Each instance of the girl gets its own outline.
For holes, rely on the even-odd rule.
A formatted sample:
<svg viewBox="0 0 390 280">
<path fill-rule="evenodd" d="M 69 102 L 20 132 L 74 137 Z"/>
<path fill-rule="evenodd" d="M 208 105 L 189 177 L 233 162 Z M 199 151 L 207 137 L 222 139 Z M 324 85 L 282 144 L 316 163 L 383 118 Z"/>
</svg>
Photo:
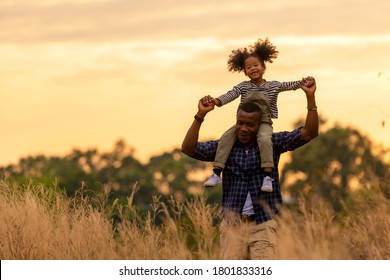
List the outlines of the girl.
<svg viewBox="0 0 390 280">
<path fill-rule="evenodd" d="M 267 81 L 263 78 L 266 68 L 266 62 L 272 63 L 273 59 L 277 59 L 278 52 L 266 37 L 266 40 L 259 39 L 254 45 L 247 48 L 233 50 L 228 61 L 228 70 L 232 72 L 243 72 L 249 79 L 249 81 L 244 81 L 235 86 L 231 90 L 215 99 L 211 98 L 212 102 L 219 107 L 223 106 L 241 96 L 240 105 L 244 102 L 255 102 L 262 110 L 261 122 L 257 137 L 257 142 L 260 150 L 261 166 L 264 173 L 264 177 L 261 189 L 262 191 L 271 192 L 273 191 L 272 181 L 273 183 L 272 171 L 274 166 L 273 155 L 273 150 L 271 138 L 273 130 L 271 118 L 278 118 L 277 98 L 279 93 L 283 91 L 294 90 L 299 89 L 304 82 L 307 87 L 313 82 L 309 77 L 301 80 L 289 82 Z M 214 164 L 213 173 L 209 179 L 203 185 L 207 187 L 212 187 L 222 182 L 220 177 L 233 145 L 236 138 L 235 131 L 235 125 L 222 135 L 219 142 Z"/>
</svg>

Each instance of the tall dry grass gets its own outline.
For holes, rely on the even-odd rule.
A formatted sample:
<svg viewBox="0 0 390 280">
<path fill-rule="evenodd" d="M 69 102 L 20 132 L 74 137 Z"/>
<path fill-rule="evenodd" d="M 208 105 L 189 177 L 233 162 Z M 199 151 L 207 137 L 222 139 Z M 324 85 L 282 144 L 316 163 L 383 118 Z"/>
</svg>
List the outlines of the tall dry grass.
<svg viewBox="0 0 390 280">
<path fill-rule="evenodd" d="M 127 205 L 107 204 L 107 195 L 103 192 L 94 196 L 85 196 L 81 190 L 75 198 L 69 199 L 54 187 L 31 183 L 23 186 L 14 185 L 0 179 L 0 259 L 61 259 L 65 260 L 94 259 L 108 260 L 123 259 L 151 260 L 160 259 L 218 259 L 218 226 L 214 221 L 220 217 L 219 209 L 206 203 L 205 199 L 201 198 L 183 202 L 177 202 L 172 199 L 167 203 L 163 203 L 156 197 L 151 202 L 151 210 L 145 215 L 140 215 L 129 196 Z M 307 201 L 300 201 L 297 207 L 290 210 L 285 208 L 279 218 L 278 241 L 278 253 L 280 259 L 390 259 L 390 202 L 378 194 L 369 205 L 362 203 L 350 209 L 350 214 L 342 218 L 336 217 L 324 203 Z M 158 216 L 163 218 L 163 223 L 155 223 Z M 117 219 L 112 219 L 114 212 Z"/>
</svg>

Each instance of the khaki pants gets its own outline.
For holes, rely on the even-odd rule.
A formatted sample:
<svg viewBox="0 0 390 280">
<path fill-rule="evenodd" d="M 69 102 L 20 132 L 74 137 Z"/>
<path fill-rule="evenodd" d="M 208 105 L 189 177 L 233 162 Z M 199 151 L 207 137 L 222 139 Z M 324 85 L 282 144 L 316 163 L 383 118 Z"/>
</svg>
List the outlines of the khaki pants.
<svg viewBox="0 0 390 280">
<path fill-rule="evenodd" d="M 274 168 L 273 155 L 272 136 L 273 130 L 270 110 L 270 106 L 268 98 L 263 91 L 251 91 L 247 96 L 243 102 L 253 102 L 260 107 L 262 113 L 260 126 L 257 135 L 257 142 L 260 150 L 261 166 L 263 168 L 269 167 Z M 236 140 L 236 128 L 237 127 L 233 126 L 223 134 L 219 141 L 217 149 L 214 163 L 214 167 L 218 167 L 224 169 L 227 160 L 229 156 L 231 150 Z"/>
<path fill-rule="evenodd" d="M 220 237 L 220 258 L 224 260 L 244 260 L 248 259 L 253 260 L 272 260 L 276 259 L 276 235 L 277 223 L 274 219 L 257 225 L 256 222 L 241 222 L 235 225 L 229 224 L 226 220 L 222 220 L 220 227 L 221 236 Z"/>
</svg>

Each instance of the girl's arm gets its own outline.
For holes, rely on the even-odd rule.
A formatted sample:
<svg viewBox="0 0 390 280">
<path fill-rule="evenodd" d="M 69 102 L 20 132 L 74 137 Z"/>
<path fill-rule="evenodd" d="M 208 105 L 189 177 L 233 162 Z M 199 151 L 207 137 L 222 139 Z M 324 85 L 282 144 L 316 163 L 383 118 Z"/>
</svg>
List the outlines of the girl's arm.
<svg viewBox="0 0 390 280">
<path fill-rule="evenodd" d="M 230 90 L 226 93 L 222 95 L 217 98 L 215 98 L 215 105 L 217 105 L 219 107 L 227 104 L 231 102 L 240 96 L 245 92 L 245 87 L 246 82 L 241 82 L 241 83 L 235 86 Z"/>
<path fill-rule="evenodd" d="M 295 90 L 300 88 L 304 90 L 304 85 L 309 86 L 307 85 L 311 86 L 313 83 L 311 82 L 311 78 L 313 78 L 309 76 L 307 77 L 302 79 L 298 81 L 286 82 L 281 82 L 280 87 L 280 91 Z M 310 85 L 308 84 L 309 82 L 310 84 Z"/>
<path fill-rule="evenodd" d="M 284 82 L 280 82 L 280 90 L 278 91 L 282 92 L 283 91 L 296 90 L 300 88 L 301 88 L 302 82 L 302 80 L 296 80 L 298 81 Z"/>
</svg>

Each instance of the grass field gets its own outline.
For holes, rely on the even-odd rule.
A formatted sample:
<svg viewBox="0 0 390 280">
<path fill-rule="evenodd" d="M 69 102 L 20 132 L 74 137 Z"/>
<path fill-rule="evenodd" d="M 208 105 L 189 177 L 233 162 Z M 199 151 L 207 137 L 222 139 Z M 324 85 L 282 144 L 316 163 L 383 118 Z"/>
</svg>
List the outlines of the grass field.
<svg viewBox="0 0 390 280">
<path fill-rule="evenodd" d="M 0 259 L 7 260 L 114 260 L 123 259 L 146 260 L 197 260 L 218 259 L 219 243 L 218 225 L 217 221 L 220 216 L 220 211 L 216 206 L 208 205 L 203 197 L 181 203 L 172 200 L 168 203 L 163 203 L 157 198 L 153 198 L 151 202 L 152 210 L 145 215 L 140 215 L 129 196 L 127 205 L 109 204 L 105 192 L 89 197 L 84 196 L 81 191 L 75 198 L 70 199 L 53 187 L 32 183 L 22 186 L 14 185 L 0 179 Z M 285 207 L 279 218 L 278 239 L 278 259 L 313 260 L 390 259 L 390 202 L 378 193 L 366 200 L 355 204 L 344 217 L 337 216 L 321 201 L 301 201 L 293 207 Z M 160 222 L 156 224 L 157 216 Z"/>
</svg>

